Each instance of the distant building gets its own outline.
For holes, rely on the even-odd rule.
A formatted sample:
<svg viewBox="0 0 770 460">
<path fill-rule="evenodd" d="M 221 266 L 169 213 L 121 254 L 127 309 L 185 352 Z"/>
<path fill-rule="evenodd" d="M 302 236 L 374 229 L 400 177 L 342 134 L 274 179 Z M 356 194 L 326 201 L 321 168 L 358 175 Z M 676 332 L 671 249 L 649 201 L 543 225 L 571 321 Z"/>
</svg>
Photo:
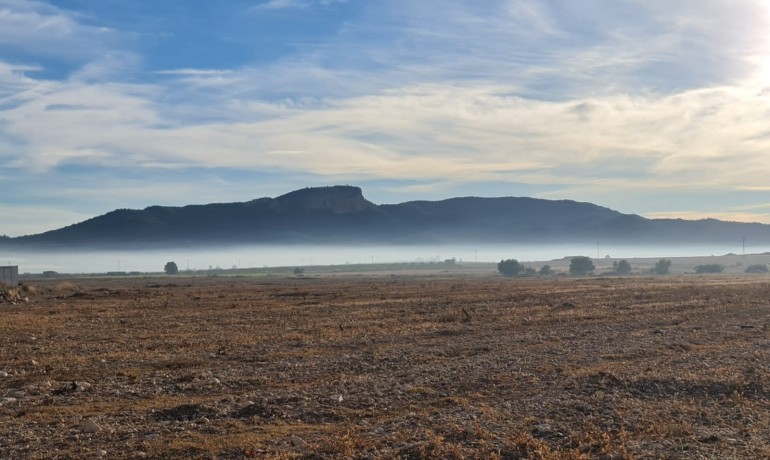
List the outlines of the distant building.
<svg viewBox="0 0 770 460">
<path fill-rule="evenodd" d="M 0 266 L 0 284 L 11 286 L 18 286 L 18 266 Z"/>
</svg>

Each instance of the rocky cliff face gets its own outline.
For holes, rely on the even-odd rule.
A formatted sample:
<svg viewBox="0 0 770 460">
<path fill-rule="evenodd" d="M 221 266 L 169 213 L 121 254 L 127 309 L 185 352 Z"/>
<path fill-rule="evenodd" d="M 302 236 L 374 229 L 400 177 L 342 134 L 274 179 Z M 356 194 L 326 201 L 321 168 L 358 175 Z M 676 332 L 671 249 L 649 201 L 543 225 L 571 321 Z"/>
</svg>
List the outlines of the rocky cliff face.
<svg viewBox="0 0 770 460">
<path fill-rule="evenodd" d="M 326 211 L 338 214 L 354 213 L 376 208 L 374 204 L 365 199 L 361 188 L 352 186 L 330 186 L 332 187 L 307 188 L 289 193 L 273 199 L 274 206 L 282 212 Z"/>
</svg>

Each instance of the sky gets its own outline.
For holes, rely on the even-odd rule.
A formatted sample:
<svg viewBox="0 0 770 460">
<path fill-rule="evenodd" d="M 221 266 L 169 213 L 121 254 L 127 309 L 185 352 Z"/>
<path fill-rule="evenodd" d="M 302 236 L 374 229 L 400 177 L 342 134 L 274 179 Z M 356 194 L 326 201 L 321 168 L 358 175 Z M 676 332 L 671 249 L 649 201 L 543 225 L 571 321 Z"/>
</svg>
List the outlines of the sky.
<svg viewBox="0 0 770 460">
<path fill-rule="evenodd" d="M 57 228 L 120 208 L 244 201 L 313 186 L 344 184 L 361 186 L 367 199 L 379 204 L 460 196 L 518 196 L 585 201 L 648 217 L 714 218 L 770 223 L 770 0 L 225 0 L 221 1 L 185 0 L 0 0 L 0 235 L 18 236 Z"/>
</svg>

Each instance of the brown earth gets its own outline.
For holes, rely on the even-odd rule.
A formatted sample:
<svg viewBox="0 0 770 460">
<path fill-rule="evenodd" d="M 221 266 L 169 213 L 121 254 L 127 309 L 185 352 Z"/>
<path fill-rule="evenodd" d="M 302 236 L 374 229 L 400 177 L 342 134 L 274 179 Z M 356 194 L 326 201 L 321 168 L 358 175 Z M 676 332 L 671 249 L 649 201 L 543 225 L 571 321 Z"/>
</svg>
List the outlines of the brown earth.
<svg viewBox="0 0 770 460">
<path fill-rule="evenodd" d="M 188 278 L 82 279 L 30 282 L 29 303 L 0 303 L 0 459 L 132 458 L 305 458 L 654 459 L 770 458 L 770 332 L 770 277 L 686 277 L 536 280 L 424 274 L 410 277 L 401 275 L 303 278 Z"/>
</svg>

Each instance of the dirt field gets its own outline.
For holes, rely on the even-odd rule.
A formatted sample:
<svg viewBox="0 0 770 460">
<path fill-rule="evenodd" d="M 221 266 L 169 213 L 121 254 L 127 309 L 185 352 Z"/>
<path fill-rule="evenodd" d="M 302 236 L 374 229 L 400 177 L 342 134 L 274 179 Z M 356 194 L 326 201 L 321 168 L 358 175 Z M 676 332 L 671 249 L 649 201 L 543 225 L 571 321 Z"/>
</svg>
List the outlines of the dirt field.
<svg viewBox="0 0 770 460">
<path fill-rule="evenodd" d="M 53 280 L 30 283 L 29 303 L 0 303 L 0 459 L 131 458 L 318 458 L 641 459 L 645 458 L 748 459 L 770 458 L 770 277 L 690 277 L 520 280 L 488 276 L 388 276 L 370 277 L 276 278 L 176 278 Z"/>
</svg>

